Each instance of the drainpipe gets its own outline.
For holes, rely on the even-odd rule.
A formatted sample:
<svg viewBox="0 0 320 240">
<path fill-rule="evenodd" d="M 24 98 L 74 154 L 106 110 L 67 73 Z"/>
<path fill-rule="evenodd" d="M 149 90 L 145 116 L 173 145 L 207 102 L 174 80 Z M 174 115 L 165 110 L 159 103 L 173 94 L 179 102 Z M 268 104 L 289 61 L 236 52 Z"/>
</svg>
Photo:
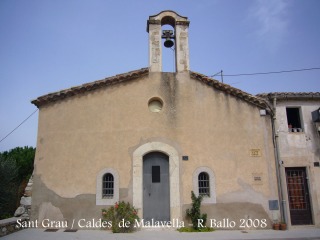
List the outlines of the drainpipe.
<svg viewBox="0 0 320 240">
<path fill-rule="evenodd" d="M 273 99 L 273 107 L 272 126 L 272 131 L 274 142 L 274 147 L 276 166 L 276 171 L 278 187 L 278 193 L 280 202 L 280 208 L 281 220 L 286 223 L 287 223 L 286 204 L 286 202 L 283 196 L 282 181 L 280 167 L 281 167 L 280 160 L 279 148 L 278 141 L 278 134 L 276 131 L 276 102 L 277 100 L 275 96 Z"/>
</svg>

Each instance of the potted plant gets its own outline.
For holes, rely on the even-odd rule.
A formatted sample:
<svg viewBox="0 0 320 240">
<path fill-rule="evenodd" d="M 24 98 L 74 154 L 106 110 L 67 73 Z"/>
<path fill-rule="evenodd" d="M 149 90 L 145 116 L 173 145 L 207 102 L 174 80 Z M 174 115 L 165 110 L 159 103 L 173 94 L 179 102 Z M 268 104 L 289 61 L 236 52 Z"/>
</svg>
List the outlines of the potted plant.
<svg viewBox="0 0 320 240">
<path fill-rule="evenodd" d="M 273 225 L 273 229 L 275 230 L 279 230 L 280 228 L 280 224 L 278 222 L 274 222 Z"/>
<path fill-rule="evenodd" d="M 286 230 L 287 228 L 287 224 L 285 222 L 281 222 L 280 225 L 280 229 L 282 230 Z"/>
</svg>

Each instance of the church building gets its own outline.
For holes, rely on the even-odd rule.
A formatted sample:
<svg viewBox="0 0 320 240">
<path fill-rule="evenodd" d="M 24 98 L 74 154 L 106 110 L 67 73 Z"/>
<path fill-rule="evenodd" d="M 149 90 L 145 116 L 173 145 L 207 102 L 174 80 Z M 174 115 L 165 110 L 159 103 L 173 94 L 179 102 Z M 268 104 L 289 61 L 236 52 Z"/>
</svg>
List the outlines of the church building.
<svg viewBox="0 0 320 240">
<path fill-rule="evenodd" d="M 208 219 L 236 221 L 235 228 L 241 229 L 241 223 L 250 223 L 245 228 L 271 228 L 273 220 L 280 220 L 275 154 L 272 130 L 272 110 L 265 99 L 255 96 L 196 72 L 190 70 L 189 57 L 188 33 L 189 23 L 188 18 L 171 11 L 164 11 L 149 17 L 147 23 L 147 30 L 149 37 L 149 67 L 121 74 L 42 96 L 31 102 L 39 108 L 39 122 L 32 197 L 32 214 L 31 219 L 41 221 L 45 219 L 70 222 L 82 219 L 101 219 L 101 209 L 111 206 L 120 201 L 128 202 L 138 209 L 138 215 L 145 220 L 165 221 L 178 219 L 187 223 L 186 211 L 191 205 L 191 191 L 203 196 L 202 211 L 208 214 Z M 175 72 L 162 72 L 162 39 L 165 39 L 165 47 L 173 47 L 175 54 Z M 174 30 L 163 30 L 163 25 L 170 25 Z M 260 222 L 267 222 L 265 226 Z"/>
</svg>

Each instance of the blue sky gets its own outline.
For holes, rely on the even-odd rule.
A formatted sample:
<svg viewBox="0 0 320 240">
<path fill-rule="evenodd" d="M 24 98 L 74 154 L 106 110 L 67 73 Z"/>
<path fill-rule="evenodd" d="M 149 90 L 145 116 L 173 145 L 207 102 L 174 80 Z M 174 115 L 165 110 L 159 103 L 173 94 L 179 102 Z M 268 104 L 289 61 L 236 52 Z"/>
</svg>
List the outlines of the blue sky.
<svg viewBox="0 0 320 240">
<path fill-rule="evenodd" d="M 146 22 L 149 16 L 164 10 L 173 10 L 183 16 L 187 16 L 191 22 L 189 30 L 190 69 L 210 76 L 222 70 L 225 75 L 234 74 L 277 71 L 320 67 L 320 1 L 316 0 L 299 1 L 271 0 L 266 1 L 240 0 L 201 0 L 197 1 L 165 0 L 152 1 L 148 0 L 123 1 L 95 0 L 0 0 L 0 140 L 4 137 L 37 108 L 29 102 L 41 95 L 148 66 L 148 35 L 146 31 Z M 224 82 L 252 94 L 277 91 L 320 92 L 320 70 L 290 73 L 233 77 L 224 76 Z M 19 146 L 36 146 L 38 112 L 12 134 L 0 143 L 0 152 Z M 164 71 L 173 71 L 172 50 L 166 49 L 164 61 L 165 65 Z"/>
</svg>

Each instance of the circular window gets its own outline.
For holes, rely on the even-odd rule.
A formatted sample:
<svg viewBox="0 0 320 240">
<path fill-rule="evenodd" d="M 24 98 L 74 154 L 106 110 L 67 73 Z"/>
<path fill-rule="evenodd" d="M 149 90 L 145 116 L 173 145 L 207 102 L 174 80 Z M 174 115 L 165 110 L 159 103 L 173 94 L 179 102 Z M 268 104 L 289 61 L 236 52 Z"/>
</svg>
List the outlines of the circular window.
<svg viewBox="0 0 320 240">
<path fill-rule="evenodd" d="M 162 110 L 163 106 L 163 101 L 161 99 L 157 98 L 153 98 L 149 100 L 148 105 L 150 111 L 153 112 L 160 112 Z"/>
</svg>

